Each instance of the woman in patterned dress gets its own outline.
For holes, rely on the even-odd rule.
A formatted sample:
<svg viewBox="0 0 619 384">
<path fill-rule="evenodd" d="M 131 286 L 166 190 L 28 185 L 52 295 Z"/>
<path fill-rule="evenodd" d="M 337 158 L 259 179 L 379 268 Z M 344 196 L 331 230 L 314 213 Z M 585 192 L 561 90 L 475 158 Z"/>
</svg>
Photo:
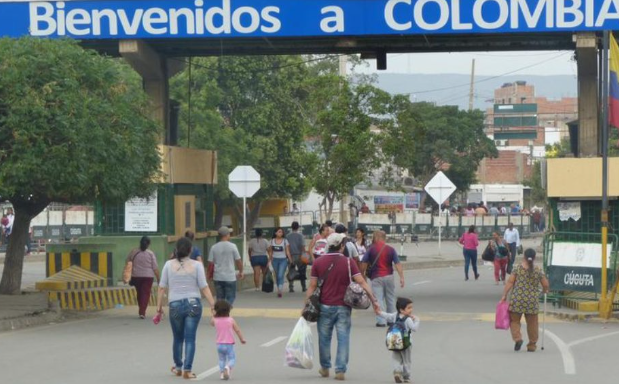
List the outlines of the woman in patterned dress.
<svg viewBox="0 0 619 384">
<path fill-rule="evenodd" d="M 523 343 L 521 332 L 521 326 L 520 322 L 523 314 L 525 316 L 529 341 L 527 348 L 527 352 L 535 352 L 538 338 L 538 323 L 539 301 L 540 286 L 544 293 L 549 292 L 549 283 L 540 267 L 533 266 L 536 254 L 535 250 L 529 248 L 524 253 L 524 258 L 521 264 L 514 269 L 505 287 L 501 301 L 502 302 L 506 301 L 508 293 L 512 291 L 509 302 L 510 324 L 510 329 L 513 341 L 515 342 L 514 350 L 519 351 Z"/>
</svg>

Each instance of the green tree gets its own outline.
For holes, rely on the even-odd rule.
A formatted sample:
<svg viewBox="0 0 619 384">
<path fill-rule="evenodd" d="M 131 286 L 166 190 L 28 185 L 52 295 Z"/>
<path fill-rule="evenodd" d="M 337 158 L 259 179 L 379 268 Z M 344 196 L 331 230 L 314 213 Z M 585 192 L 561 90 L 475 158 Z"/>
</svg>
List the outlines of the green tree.
<svg viewBox="0 0 619 384">
<path fill-rule="evenodd" d="M 313 175 L 313 185 L 317 193 L 323 196 L 323 205 L 326 216 L 330 218 L 332 214 L 334 201 L 343 198 L 358 184 L 366 180 L 371 171 L 379 167 L 380 151 L 379 136 L 371 131 L 372 126 L 381 127 L 384 114 L 391 99 L 387 93 L 364 81 L 358 84 L 352 84 L 346 79 L 335 74 L 322 74 L 307 81 L 309 99 L 305 109 L 309 124 L 308 136 L 312 145 L 312 150 L 318 157 L 318 164 Z"/>
<path fill-rule="evenodd" d="M 153 189 L 153 179 L 159 175 L 160 156 L 157 150 L 158 132 L 157 126 L 149 117 L 148 101 L 141 90 L 138 77 L 127 75 L 129 71 L 117 62 L 81 48 L 71 40 L 19 39 L 0 39 L 0 150 L 0 201 L 9 201 L 15 209 L 15 221 L 6 256 L 0 290 L 0 294 L 18 294 L 20 290 L 25 246 L 31 220 L 52 202 L 73 203 L 92 202 L 96 199 L 120 203 L 133 196 L 148 197 Z"/>
<path fill-rule="evenodd" d="M 192 95 L 192 147 L 218 150 L 218 185 L 215 191 L 215 202 L 217 209 L 216 222 L 221 220 L 221 214 L 225 206 L 234 206 L 238 215 L 242 215 L 241 202 L 228 191 L 227 175 L 238 165 L 252 165 L 262 176 L 261 190 L 253 197 L 254 207 L 250 215 L 249 228 L 257 221 L 264 200 L 271 198 L 299 198 L 309 190 L 309 176 L 313 163 L 312 156 L 305 150 L 303 133 L 306 122 L 302 114 L 302 106 L 307 95 L 301 86 L 307 74 L 307 67 L 299 56 L 250 56 L 201 59 L 195 60 L 190 87 Z M 173 95 L 181 102 L 182 112 L 181 131 L 187 131 L 187 115 L 189 108 L 187 101 L 189 74 L 187 70 L 172 82 Z"/>
<path fill-rule="evenodd" d="M 532 202 L 531 206 L 536 205 L 541 205 L 545 206 L 547 201 L 547 193 L 546 189 L 542 187 L 541 168 L 541 161 L 536 161 L 533 166 L 532 173 L 530 177 L 524 180 L 523 184 L 531 188 L 531 198 Z"/>
<path fill-rule="evenodd" d="M 550 144 L 546 145 L 546 158 L 562 158 L 566 157 L 572 153 L 569 138 L 562 138 L 559 142 L 551 145 Z"/>
<path fill-rule="evenodd" d="M 481 160 L 487 157 L 496 157 L 498 153 L 493 141 L 486 137 L 483 130 L 483 112 L 478 110 L 470 111 L 459 110 L 456 106 L 439 106 L 429 103 L 409 103 L 405 100 L 399 99 L 394 105 L 395 123 L 385 137 L 383 146 L 385 154 L 398 167 L 406 170 L 424 185 L 433 177 L 435 173 L 442 170 L 454 183 L 459 191 L 466 191 L 476 180 L 476 172 Z M 421 205 L 425 204 L 425 196 Z"/>
</svg>

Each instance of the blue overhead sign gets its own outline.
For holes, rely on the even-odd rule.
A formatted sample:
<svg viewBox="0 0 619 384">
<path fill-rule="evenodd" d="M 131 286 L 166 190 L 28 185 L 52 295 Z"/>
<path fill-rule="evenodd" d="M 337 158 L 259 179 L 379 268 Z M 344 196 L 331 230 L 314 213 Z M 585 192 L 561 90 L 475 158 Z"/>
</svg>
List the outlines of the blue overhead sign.
<svg viewBox="0 0 619 384">
<path fill-rule="evenodd" d="M 18 37 L 26 35 L 46 37 L 72 37 L 82 39 L 159 38 L 287 37 L 442 34 L 591 31 L 619 29 L 619 0 L 178 0 L 38 1 L 0 0 L 0 36 Z"/>
</svg>

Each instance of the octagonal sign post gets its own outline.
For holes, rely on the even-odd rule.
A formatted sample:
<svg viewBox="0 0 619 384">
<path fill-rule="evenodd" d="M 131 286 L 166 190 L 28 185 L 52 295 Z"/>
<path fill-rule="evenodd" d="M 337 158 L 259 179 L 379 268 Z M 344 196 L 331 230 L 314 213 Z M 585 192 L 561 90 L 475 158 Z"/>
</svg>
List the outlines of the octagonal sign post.
<svg viewBox="0 0 619 384">
<path fill-rule="evenodd" d="M 441 206 L 453 193 L 458 188 L 445 176 L 443 172 L 439 171 L 427 184 L 424 189 L 427 193 L 439 206 L 439 221 L 438 246 L 439 256 L 441 253 L 441 225 L 442 217 Z"/>
<path fill-rule="evenodd" d="M 260 174 L 251 166 L 238 166 L 228 175 L 229 185 L 229 189 L 238 197 L 243 199 L 243 250 L 242 254 L 244 263 L 247 259 L 247 233 L 246 226 L 247 214 L 246 199 L 252 197 L 255 193 L 259 191 L 261 178 Z"/>
</svg>

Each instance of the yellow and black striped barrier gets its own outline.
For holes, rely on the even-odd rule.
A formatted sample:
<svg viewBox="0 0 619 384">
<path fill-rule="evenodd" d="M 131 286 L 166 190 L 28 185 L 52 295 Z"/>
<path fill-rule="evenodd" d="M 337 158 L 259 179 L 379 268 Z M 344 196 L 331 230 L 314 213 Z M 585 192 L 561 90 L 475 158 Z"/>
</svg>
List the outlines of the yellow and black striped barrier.
<svg viewBox="0 0 619 384">
<path fill-rule="evenodd" d="M 112 261 L 113 257 L 112 252 L 59 252 L 57 253 L 47 253 L 46 262 L 46 276 L 49 277 L 54 275 L 75 265 L 100 276 L 107 279 L 108 283 L 112 283 L 113 265 Z"/>
<path fill-rule="evenodd" d="M 98 288 L 78 290 L 69 290 L 49 293 L 50 301 L 58 301 L 61 308 L 71 310 L 102 310 L 112 308 L 118 304 L 127 305 L 137 305 L 137 298 L 135 289 L 131 287 L 106 287 L 104 288 Z"/>
<path fill-rule="evenodd" d="M 57 273 L 49 277 L 42 281 L 37 282 L 35 286 L 37 290 L 46 291 L 58 291 L 104 287 L 108 285 L 106 279 L 94 273 L 75 265 L 68 268 Z"/>
</svg>

